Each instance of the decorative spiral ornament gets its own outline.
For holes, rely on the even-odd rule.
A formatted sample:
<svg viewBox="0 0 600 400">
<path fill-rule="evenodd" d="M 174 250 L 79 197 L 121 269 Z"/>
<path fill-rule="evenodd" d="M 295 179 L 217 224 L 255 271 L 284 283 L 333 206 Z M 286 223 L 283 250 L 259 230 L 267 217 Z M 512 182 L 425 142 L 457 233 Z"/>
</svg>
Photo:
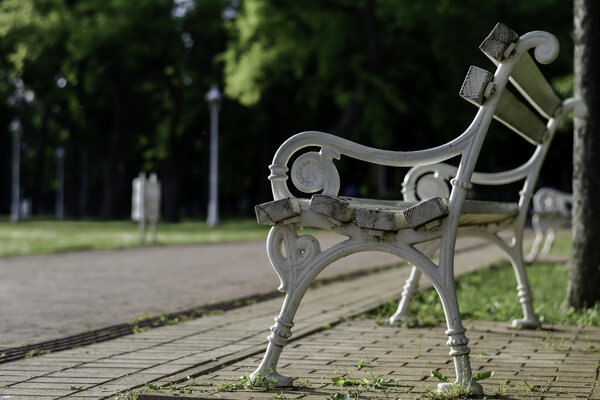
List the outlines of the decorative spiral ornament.
<svg viewBox="0 0 600 400">
<path fill-rule="evenodd" d="M 302 155 L 296 159 L 291 168 L 291 178 L 294 185 L 301 191 L 307 193 L 314 193 L 323 190 L 323 194 L 333 195 L 337 195 L 340 184 L 339 175 L 332 159 L 337 155 L 328 151 L 324 148 L 321 152 L 309 152 Z"/>
<path fill-rule="evenodd" d="M 563 103 L 563 112 L 568 112 L 566 111 L 572 110 L 575 117 L 581 118 L 585 118 L 588 114 L 588 108 L 586 104 L 582 99 L 576 98 L 568 98 Z"/>
<path fill-rule="evenodd" d="M 532 31 L 520 37 L 519 42 L 522 51 L 532 48 L 535 48 L 534 54 L 537 61 L 542 64 L 548 64 L 554 61 L 558 55 L 560 47 L 558 40 L 553 34 L 543 31 Z"/>
<path fill-rule="evenodd" d="M 416 193 L 419 200 L 426 200 L 435 197 L 442 197 L 449 198 L 450 192 L 447 183 L 439 174 L 435 173 L 431 173 L 423 176 L 417 181 L 416 188 Z"/>
<path fill-rule="evenodd" d="M 316 238 L 312 236 L 308 235 L 303 235 L 298 237 L 295 247 L 296 247 L 295 262 L 296 265 L 301 268 L 305 266 L 305 264 L 321 252 L 320 244 Z"/>
<path fill-rule="evenodd" d="M 291 170 L 291 177 L 294 184 L 298 189 L 306 193 L 313 193 L 323 189 L 324 176 L 324 172 L 321 155 L 315 152 L 309 152 L 300 156 L 294 163 Z"/>
<path fill-rule="evenodd" d="M 290 275 L 290 269 L 287 260 L 287 258 L 284 254 L 283 249 L 285 229 L 291 229 L 288 227 L 275 225 L 270 232 L 267 241 L 267 253 L 270 261 L 280 280 L 280 285 L 277 289 L 281 292 L 286 292 L 288 286 Z"/>
<path fill-rule="evenodd" d="M 267 250 L 269 258 L 279 278 L 281 283 L 278 290 L 286 293 L 289 287 L 294 287 L 300 277 L 296 272 L 300 271 L 315 257 L 321 252 L 320 244 L 317 239 L 312 236 L 308 235 L 297 236 L 296 232 L 291 226 L 276 226 L 272 228 L 267 241 Z"/>
</svg>

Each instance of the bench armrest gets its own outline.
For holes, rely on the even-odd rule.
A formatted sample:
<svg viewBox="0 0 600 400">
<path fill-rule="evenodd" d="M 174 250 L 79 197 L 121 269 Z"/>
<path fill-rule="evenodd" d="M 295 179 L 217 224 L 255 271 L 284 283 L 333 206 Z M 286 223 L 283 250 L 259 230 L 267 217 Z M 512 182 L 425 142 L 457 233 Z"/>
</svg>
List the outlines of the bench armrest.
<svg viewBox="0 0 600 400">
<path fill-rule="evenodd" d="M 402 184 L 404 199 L 408 201 L 416 201 L 436 197 L 449 197 L 448 183 L 456 176 L 458 168 L 449 164 L 441 163 L 434 164 L 414 167 L 408 171 Z M 492 173 L 473 172 L 471 182 L 475 184 L 486 185 L 502 185 L 518 181 L 526 178 L 532 166 L 539 156 L 537 151 L 526 163 L 514 169 Z"/>
<path fill-rule="evenodd" d="M 435 163 L 435 164 L 415 166 L 408 171 L 402 184 L 402 190 L 405 201 L 418 201 L 435 197 L 449 197 L 448 182 L 457 175 L 458 168 L 444 163 Z M 487 173 L 474 171 L 471 177 L 471 183 L 482 185 L 504 185 L 528 178 L 533 174 L 537 178 L 537 172 L 548 148 L 548 144 L 540 144 L 536 149 L 532 156 L 523 164 L 514 169 L 491 173 Z M 563 101 L 547 126 L 552 135 L 560 122 L 571 110 L 575 118 L 584 118 L 588 113 L 588 108 L 582 100 L 577 98 L 570 98 Z M 532 186 L 529 190 L 534 190 Z"/>
<path fill-rule="evenodd" d="M 337 195 L 340 187 L 339 175 L 332 160 L 339 159 L 342 155 L 363 161 L 384 166 L 407 167 L 437 163 L 455 157 L 463 152 L 476 132 L 468 128 L 464 133 L 452 141 L 440 146 L 428 149 L 408 152 L 382 150 L 362 145 L 324 132 L 308 131 L 294 135 L 282 144 L 274 156 L 273 162 L 269 167 L 271 174 L 269 178 L 272 183 L 273 196 L 275 200 L 293 197 L 287 186 L 288 170 L 287 164 L 292 156 L 297 152 L 308 147 L 319 147 L 320 151 L 309 151 L 299 156 L 293 163 L 290 176 L 295 187 L 305 193 L 314 193 L 322 190 L 325 195 Z"/>
</svg>

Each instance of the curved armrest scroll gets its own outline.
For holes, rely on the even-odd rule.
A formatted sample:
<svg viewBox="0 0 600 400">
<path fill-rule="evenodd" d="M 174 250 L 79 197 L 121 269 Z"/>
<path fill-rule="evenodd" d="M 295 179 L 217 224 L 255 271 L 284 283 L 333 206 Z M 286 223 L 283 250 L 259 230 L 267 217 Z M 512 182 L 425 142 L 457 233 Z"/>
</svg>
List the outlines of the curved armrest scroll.
<svg viewBox="0 0 600 400">
<path fill-rule="evenodd" d="M 473 130 L 468 130 L 452 141 L 434 148 L 408 152 L 382 150 L 358 144 L 353 142 L 324 132 L 308 131 L 296 134 L 283 143 L 274 156 L 273 163 L 269 167 L 271 171 L 269 178 L 272 183 L 273 196 L 275 200 L 292 197 L 286 183 L 288 169 L 287 164 L 294 153 L 306 147 L 320 147 L 320 152 L 309 152 L 302 155 L 294 162 L 291 172 L 292 183 L 300 190 L 306 193 L 313 193 L 323 189 L 323 194 L 332 195 L 338 194 L 340 184 L 338 173 L 333 161 L 343 155 L 363 161 L 381 165 L 398 167 L 430 164 L 446 160 L 462 153 L 468 143 L 468 139 L 472 136 Z"/>
<path fill-rule="evenodd" d="M 402 185 L 403 187 L 402 192 L 406 201 L 418 201 L 427 199 L 433 197 L 448 197 L 449 193 L 448 182 L 457 175 L 458 168 L 449 164 L 442 163 L 413 167 L 406 175 Z M 526 178 L 535 162 L 539 157 L 542 151 L 540 146 L 528 161 L 519 167 L 510 170 L 492 173 L 473 172 L 471 179 L 471 183 L 482 185 L 503 185 L 518 181 Z"/>
</svg>

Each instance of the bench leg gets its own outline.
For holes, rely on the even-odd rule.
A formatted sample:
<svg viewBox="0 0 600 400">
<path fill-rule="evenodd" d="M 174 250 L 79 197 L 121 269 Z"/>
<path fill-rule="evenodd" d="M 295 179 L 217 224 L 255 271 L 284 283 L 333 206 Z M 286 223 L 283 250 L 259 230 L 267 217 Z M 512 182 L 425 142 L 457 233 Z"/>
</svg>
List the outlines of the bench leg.
<svg viewBox="0 0 600 400">
<path fill-rule="evenodd" d="M 511 260 L 517 281 L 517 286 L 518 294 L 523 311 L 524 317 L 523 319 L 516 319 L 512 321 L 512 326 L 515 327 L 525 329 L 537 329 L 541 325 L 535 314 L 533 307 L 533 304 L 531 291 L 522 257 L 511 257 Z"/>
<path fill-rule="evenodd" d="M 399 324 L 405 321 L 411 323 L 417 322 L 417 317 L 410 316 L 409 311 L 409 307 L 410 303 L 417 291 L 422 273 L 419 269 L 413 266 L 411 272 L 410 276 L 403 287 L 403 290 L 401 294 L 401 299 L 397 311 L 390 317 L 389 322 L 391 324 Z M 435 240 L 427 245 L 423 252 L 427 257 L 431 258 L 439 248 L 439 240 Z"/>
<path fill-rule="evenodd" d="M 277 387 L 289 387 L 293 385 L 293 378 L 282 375 L 277 372 L 276 368 L 281 352 L 288 342 L 288 338 L 291 337 L 291 329 L 294 325 L 292 321 L 288 316 L 290 310 L 286 307 L 287 297 L 280 314 L 275 320 L 276 323 L 270 328 L 272 334 L 268 337 L 269 343 L 266 352 L 260 365 L 251 375 L 251 379 L 255 379 L 260 377 L 264 377 L 270 381 L 274 381 Z"/>
<path fill-rule="evenodd" d="M 556 236 L 555 229 L 550 227 L 547 231 L 546 239 L 544 245 L 544 246 L 541 252 L 542 256 L 546 256 L 549 254 Z"/>
<path fill-rule="evenodd" d="M 403 287 L 403 290 L 401 294 L 401 299 L 397 310 L 389 319 L 389 324 L 399 324 L 405 321 L 411 323 L 417 322 L 417 317 L 410 316 L 409 309 L 410 302 L 414 296 L 418 289 L 419 282 L 421 275 L 421 271 L 413 265 L 410 276 Z"/>
<path fill-rule="evenodd" d="M 304 295 L 317 272 L 324 262 L 317 257 L 321 252 L 319 242 L 313 237 L 308 235 L 298 236 L 294 226 L 276 226 L 271 229 L 267 243 L 267 249 L 269 258 L 281 281 L 280 291 L 285 292 L 286 296 L 279 315 L 275 320 L 275 324 L 270 327 L 271 333 L 268 338 L 269 343 L 266 352 L 260 365 L 251 375 L 252 380 L 261 377 L 274 382 L 277 387 L 287 387 L 292 386 L 293 378 L 282 375 L 277 372 L 276 367 L 283 349 L 292 335 L 291 330 L 294 325 L 293 319 Z M 285 247 L 285 254 L 281 251 Z"/>
<path fill-rule="evenodd" d="M 470 350 L 467 345 L 469 340 L 465 334 L 466 330 L 462 324 L 454 286 L 447 288 L 444 293 L 438 292 L 442 300 L 448 328 L 445 332 L 448 337 L 447 343 L 450 348 L 450 354 L 453 358 L 455 368 L 456 378 L 455 382 L 451 383 L 442 383 L 438 384 L 438 391 L 443 393 L 448 391 L 454 386 L 458 385 L 463 387 L 473 395 L 479 395 L 483 394 L 483 389 L 481 385 L 473 379 L 469 358 Z"/>
<path fill-rule="evenodd" d="M 530 287 L 525 269 L 525 263 L 523 258 L 522 239 L 523 234 L 522 228 L 516 230 L 511 245 L 497 235 L 487 235 L 486 237 L 492 242 L 497 244 L 505 253 L 510 259 L 517 282 L 518 295 L 522 306 L 524 317 L 523 319 L 516 319 L 512 321 L 512 326 L 525 329 L 535 329 L 539 327 L 540 323 L 535 315 Z"/>
<path fill-rule="evenodd" d="M 540 251 L 540 247 L 544 239 L 544 233 L 541 228 L 537 227 L 534 222 L 535 232 L 535 238 L 531 247 L 531 249 L 525 258 L 526 262 L 534 262 L 537 257 Z M 535 218 L 537 215 L 533 216 L 535 222 Z"/>
</svg>

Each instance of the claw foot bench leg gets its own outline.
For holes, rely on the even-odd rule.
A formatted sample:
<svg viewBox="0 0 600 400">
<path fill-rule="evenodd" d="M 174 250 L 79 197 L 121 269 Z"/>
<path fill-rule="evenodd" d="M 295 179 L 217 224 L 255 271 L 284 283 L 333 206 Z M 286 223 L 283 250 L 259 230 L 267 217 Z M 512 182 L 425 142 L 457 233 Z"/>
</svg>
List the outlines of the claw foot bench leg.
<svg viewBox="0 0 600 400">
<path fill-rule="evenodd" d="M 264 357 L 258 368 L 250 375 L 251 379 L 255 379 L 262 376 L 270 381 L 274 381 L 276 387 L 292 387 L 294 378 L 285 376 L 278 373 L 276 367 L 281 353 L 283 349 L 287 344 L 288 338 L 291 337 L 291 329 L 294 323 L 279 317 L 275 319 L 276 324 L 271 327 L 272 334 L 268 337 L 269 343 Z"/>
</svg>

